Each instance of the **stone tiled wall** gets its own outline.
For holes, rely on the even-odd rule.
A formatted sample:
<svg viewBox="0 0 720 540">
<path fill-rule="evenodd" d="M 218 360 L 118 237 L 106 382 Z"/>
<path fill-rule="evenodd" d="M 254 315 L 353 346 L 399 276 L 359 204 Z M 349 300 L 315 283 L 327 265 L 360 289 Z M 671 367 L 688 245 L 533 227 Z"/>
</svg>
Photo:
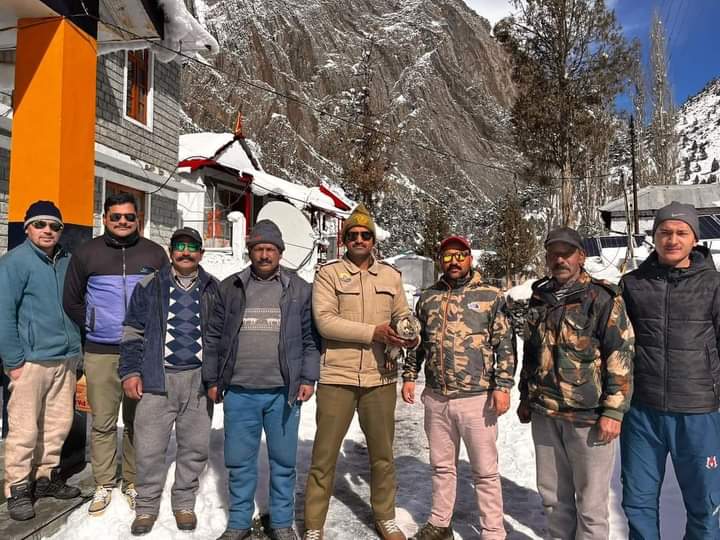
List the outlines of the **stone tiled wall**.
<svg viewBox="0 0 720 540">
<path fill-rule="evenodd" d="M 176 200 L 156 194 L 150 196 L 151 222 L 144 235 L 163 246 L 169 245 L 170 238 L 173 231 L 178 227 L 179 217 Z M 0 256 L 7 251 L 8 240 L 7 235 L 7 222 L 9 179 L 9 151 L 0 147 Z M 95 176 L 94 203 L 93 236 L 97 236 L 103 233 L 102 221 L 103 203 L 103 184 L 105 180 L 103 177 Z"/>
<path fill-rule="evenodd" d="M 151 222 L 149 228 L 146 232 L 146 236 L 164 247 L 169 246 L 172 233 L 178 228 L 179 220 L 177 201 L 172 199 L 155 194 L 151 196 L 150 206 Z"/>
<path fill-rule="evenodd" d="M 127 119 L 124 115 L 124 85 L 126 53 L 121 51 L 98 57 L 97 72 L 97 110 L 96 141 L 130 156 L 170 171 L 176 166 L 180 131 L 180 66 L 175 62 L 164 64 L 154 60 L 153 93 L 153 119 L 151 132 Z"/>
<path fill-rule="evenodd" d="M 125 52 L 117 52 L 98 57 L 97 72 L 97 105 L 96 142 L 170 172 L 176 166 L 180 128 L 180 65 L 174 62 L 167 64 L 154 61 L 153 92 L 153 121 L 151 130 L 145 129 L 124 117 L 124 84 Z M 173 230 L 177 227 L 179 221 L 176 200 L 155 194 L 149 196 L 151 223 L 145 235 L 163 245 L 167 245 Z M 7 223 L 10 151 L 0 147 L 0 256 L 7 251 Z M 102 233 L 103 177 L 95 176 L 93 232 L 95 236 Z M 143 181 L 143 176 L 134 176 L 136 181 Z M 2 130 L 0 134 L 10 136 L 10 132 Z"/>
</svg>

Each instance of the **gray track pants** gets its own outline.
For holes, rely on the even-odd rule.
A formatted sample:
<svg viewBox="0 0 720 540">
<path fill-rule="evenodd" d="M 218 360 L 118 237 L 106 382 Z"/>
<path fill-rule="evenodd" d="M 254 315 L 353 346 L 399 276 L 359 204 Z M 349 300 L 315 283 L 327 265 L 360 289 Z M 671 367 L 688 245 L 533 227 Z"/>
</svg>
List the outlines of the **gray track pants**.
<svg viewBox="0 0 720 540">
<path fill-rule="evenodd" d="M 565 420 L 551 418 L 534 412 L 532 416 L 532 433 L 536 452 L 537 484 L 548 520 L 548 538 L 555 540 L 607 540 L 609 536 L 608 510 L 609 485 L 612 472 L 617 441 L 602 445 L 597 444 L 595 427 L 576 426 Z"/>
<path fill-rule="evenodd" d="M 136 500 L 136 514 L 158 515 L 161 497 L 167 473 L 165 462 L 171 433 L 174 423 L 176 433 L 177 449 L 175 479 L 171 494 L 171 506 L 173 511 L 194 509 L 196 493 L 199 485 L 199 476 L 205 467 L 208 457 L 212 410 L 213 405 L 202 390 L 201 369 L 176 372 L 165 372 L 166 395 L 144 393 L 137 407 L 135 418 L 135 441 L 137 474 L 136 489 L 138 494 Z"/>
</svg>

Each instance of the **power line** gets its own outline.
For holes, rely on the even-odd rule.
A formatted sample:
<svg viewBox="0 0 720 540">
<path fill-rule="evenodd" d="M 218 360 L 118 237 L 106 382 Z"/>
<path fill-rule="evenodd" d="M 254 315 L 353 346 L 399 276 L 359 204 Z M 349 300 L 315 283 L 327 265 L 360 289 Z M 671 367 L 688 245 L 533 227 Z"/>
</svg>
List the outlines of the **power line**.
<svg viewBox="0 0 720 540">
<path fill-rule="evenodd" d="M 678 32 L 681 32 L 686 20 L 688 16 L 688 13 L 692 8 L 694 4 L 693 2 L 688 2 L 685 7 L 680 16 L 681 17 L 681 21 L 678 26 Z M 672 60 L 673 54 L 673 50 L 669 49 L 668 52 L 668 64 Z M 677 46 L 676 48 L 674 50 L 677 50 Z"/>
<path fill-rule="evenodd" d="M 672 26 L 669 31 L 667 38 L 668 54 L 672 42 L 676 35 L 676 29 L 681 31 L 681 27 L 678 23 L 683 17 L 684 13 L 682 8 L 683 0 L 677 0 L 678 9 Z"/>
</svg>

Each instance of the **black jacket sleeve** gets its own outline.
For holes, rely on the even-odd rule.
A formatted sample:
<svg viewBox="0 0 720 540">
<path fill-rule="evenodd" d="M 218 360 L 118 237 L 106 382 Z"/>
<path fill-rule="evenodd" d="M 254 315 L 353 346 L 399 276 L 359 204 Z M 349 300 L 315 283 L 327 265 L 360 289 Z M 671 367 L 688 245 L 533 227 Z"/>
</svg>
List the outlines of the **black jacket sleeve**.
<svg viewBox="0 0 720 540">
<path fill-rule="evenodd" d="M 158 286 L 157 279 L 153 278 L 151 282 L 146 285 L 141 283 L 134 289 L 123 325 L 123 334 L 119 349 L 120 353 L 118 372 L 121 381 L 133 376 L 142 376 L 142 366 L 144 358 L 144 339 L 147 315 L 150 311 L 149 302 L 149 296 Z"/>
<path fill-rule="evenodd" d="M 302 316 L 302 325 L 303 361 L 300 376 L 300 383 L 312 385 L 319 379 L 320 371 L 320 337 L 315 326 L 312 314 L 312 287 L 308 286 L 305 291 L 305 295 Z"/>
<path fill-rule="evenodd" d="M 85 326 L 86 309 L 85 298 L 87 281 L 88 277 L 85 271 L 85 265 L 83 259 L 80 255 L 73 255 L 71 259 L 66 274 L 63 292 L 63 307 L 66 313 L 70 318 L 81 330 L 84 334 Z"/>
<path fill-rule="evenodd" d="M 202 368 L 202 376 L 204 385 L 208 388 L 219 385 L 222 376 L 221 369 L 222 360 L 220 356 L 220 349 L 226 313 L 225 312 L 225 303 L 226 299 L 224 283 L 221 283 L 217 291 L 217 296 L 210 311 L 210 315 L 207 325 L 207 330 L 204 340 L 204 344 Z"/>
</svg>

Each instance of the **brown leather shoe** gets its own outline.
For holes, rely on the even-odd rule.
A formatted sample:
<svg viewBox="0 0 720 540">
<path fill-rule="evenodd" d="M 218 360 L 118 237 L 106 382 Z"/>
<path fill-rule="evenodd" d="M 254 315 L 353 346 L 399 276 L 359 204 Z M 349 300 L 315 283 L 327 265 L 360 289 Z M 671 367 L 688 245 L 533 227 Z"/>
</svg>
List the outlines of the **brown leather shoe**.
<svg viewBox="0 0 720 540">
<path fill-rule="evenodd" d="M 190 510 L 179 510 L 173 512 L 178 530 L 188 531 L 192 531 L 196 529 L 197 523 L 197 517 L 194 511 Z"/>
<path fill-rule="evenodd" d="M 406 536 L 397 525 L 394 519 L 389 519 L 387 520 L 376 520 L 375 525 L 376 531 L 383 540 L 406 540 Z"/>
<path fill-rule="evenodd" d="M 157 516 L 145 514 L 141 514 L 136 516 L 131 526 L 131 534 L 134 536 L 138 536 L 142 535 L 147 534 L 151 531 L 157 518 Z"/>
</svg>

